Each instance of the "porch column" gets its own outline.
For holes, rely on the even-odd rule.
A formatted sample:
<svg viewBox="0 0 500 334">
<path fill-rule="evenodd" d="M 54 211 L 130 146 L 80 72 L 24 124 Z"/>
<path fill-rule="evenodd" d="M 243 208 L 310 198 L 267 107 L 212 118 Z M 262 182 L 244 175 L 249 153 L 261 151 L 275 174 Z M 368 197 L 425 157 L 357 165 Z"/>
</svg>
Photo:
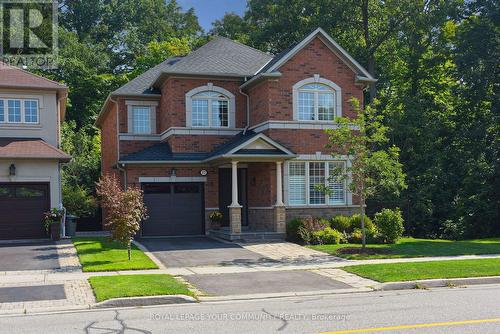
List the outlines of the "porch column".
<svg viewBox="0 0 500 334">
<path fill-rule="evenodd" d="M 285 206 L 283 202 L 282 169 L 282 161 L 277 161 L 276 164 L 276 203 L 274 207 L 274 228 L 275 232 L 285 233 L 286 229 L 286 211 Z"/>
<path fill-rule="evenodd" d="M 238 202 L 238 171 L 237 167 L 238 161 L 232 161 L 232 202 L 229 207 L 230 223 L 230 232 L 233 234 L 237 234 L 241 233 L 241 212 L 242 206 Z"/>
</svg>

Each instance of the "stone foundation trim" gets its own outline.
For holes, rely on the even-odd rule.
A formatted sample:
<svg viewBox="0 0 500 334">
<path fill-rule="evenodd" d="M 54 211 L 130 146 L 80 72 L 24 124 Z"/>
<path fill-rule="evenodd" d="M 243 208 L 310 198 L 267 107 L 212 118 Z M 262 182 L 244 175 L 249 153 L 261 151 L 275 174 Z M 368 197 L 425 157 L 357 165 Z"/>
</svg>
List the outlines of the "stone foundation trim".
<svg viewBox="0 0 500 334">
<path fill-rule="evenodd" d="M 237 234 L 241 233 L 242 213 L 242 206 L 238 205 L 238 206 L 235 205 L 227 207 L 229 208 L 230 224 L 229 223 L 230 227 L 231 234 Z"/>
<path fill-rule="evenodd" d="M 274 209 L 274 230 L 275 232 L 284 233 L 286 232 L 286 210 L 285 206 L 275 206 Z"/>
</svg>

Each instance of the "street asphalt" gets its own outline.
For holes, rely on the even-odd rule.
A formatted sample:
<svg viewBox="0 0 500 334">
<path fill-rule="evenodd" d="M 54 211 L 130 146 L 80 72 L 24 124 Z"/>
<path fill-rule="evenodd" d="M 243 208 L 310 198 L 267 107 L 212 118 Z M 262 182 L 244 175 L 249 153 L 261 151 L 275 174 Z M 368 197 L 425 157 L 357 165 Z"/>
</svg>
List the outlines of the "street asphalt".
<svg viewBox="0 0 500 334">
<path fill-rule="evenodd" d="M 338 332 L 344 330 L 361 330 L 355 333 L 438 333 L 469 334 L 473 333 L 490 334 L 500 333 L 500 285 L 485 285 L 465 288 L 442 288 L 427 290 L 384 291 L 378 292 L 270 299 L 146 307 L 142 308 L 112 309 L 33 315 L 5 316 L 0 317 L 0 333 L 90 333 L 239 333 L 311 333 Z"/>
</svg>

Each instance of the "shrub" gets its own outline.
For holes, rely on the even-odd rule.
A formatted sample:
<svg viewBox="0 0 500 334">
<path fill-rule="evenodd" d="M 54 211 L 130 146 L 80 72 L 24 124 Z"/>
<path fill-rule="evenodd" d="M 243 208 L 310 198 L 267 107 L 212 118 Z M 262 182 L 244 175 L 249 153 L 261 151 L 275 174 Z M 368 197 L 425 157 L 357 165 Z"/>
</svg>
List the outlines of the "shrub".
<svg viewBox="0 0 500 334">
<path fill-rule="evenodd" d="M 384 209 L 379 212 L 375 214 L 375 223 L 379 231 L 384 242 L 389 243 L 395 243 L 403 235 L 404 229 L 403 225 L 404 221 L 401 214 L 401 212 L 398 208 L 394 210 L 388 209 Z"/>
<path fill-rule="evenodd" d="M 376 228 L 372 228 L 374 229 L 366 229 L 366 242 L 371 244 L 380 243 L 380 236 L 378 233 Z M 359 228 L 355 228 L 352 233 L 348 234 L 348 238 L 349 242 L 353 243 L 358 244 L 362 243 L 362 230 Z"/>
<path fill-rule="evenodd" d="M 287 240 L 293 242 L 297 242 L 301 241 L 299 236 L 298 234 L 298 230 L 301 225 L 301 219 L 299 218 L 295 218 L 288 222 L 287 221 L 286 230 L 286 236 Z"/>
<path fill-rule="evenodd" d="M 341 215 L 337 216 L 332 217 L 330 224 L 332 228 L 342 232 L 352 232 L 352 229 L 350 217 Z"/>
<path fill-rule="evenodd" d="M 325 229 L 313 232 L 313 243 L 322 244 L 339 244 L 343 238 L 343 237 L 342 233 L 336 230 L 329 227 L 326 227 Z"/>
<path fill-rule="evenodd" d="M 95 212 L 97 208 L 97 204 L 95 198 L 88 193 L 82 186 L 78 185 L 72 187 L 66 184 L 63 184 L 62 189 L 63 204 L 67 211 L 67 213 L 78 217 L 87 217 L 92 216 Z"/>
<path fill-rule="evenodd" d="M 361 229 L 361 215 L 357 214 L 350 216 L 350 222 L 352 230 L 357 229 Z M 371 232 L 375 232 L 376 228 L 372 221 L 369 217 L 365 215 L 364 218 L 364 222 L 366 230 Z"/>
<path fill-rule="evenodd" d="M 314 242 L 314 232 L 318 231 L 323 230 L 328 226 L 323 219 L 314 218 L 309 216 L 310 217 L 303 218 L 300 225 L 298 229 L 298 235 L 302 241 L 306 243 L 306 244 L 310 244 Z"/>
</svg>

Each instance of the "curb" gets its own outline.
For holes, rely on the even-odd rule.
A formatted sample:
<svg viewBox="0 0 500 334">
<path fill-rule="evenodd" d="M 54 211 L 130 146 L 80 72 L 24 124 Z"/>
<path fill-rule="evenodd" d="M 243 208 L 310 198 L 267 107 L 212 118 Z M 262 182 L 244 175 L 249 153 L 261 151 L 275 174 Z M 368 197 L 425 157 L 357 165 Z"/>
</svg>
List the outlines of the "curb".
<svg viewBox="0 0 500 334">
<path fill-rule="evenodd" d="M 160 296 L 141 297 L 119 298 L 111 299 L 104 301 L 100 302 L 92 306 L 91 308 L 108 308 L 119 307 L 146 306 L 159 305 L 176 304 L 193 303 L 197 303 L 197 300 L 195 298 L 185 295 L 164 295 Z"/>
<path fill-rule="evenodd" d="M 422 289 L 442 287 L 467 286 L 468 285 L 495 284 L 500 284 L 500 276 L 493 276 L 491 277 L 463 278 L 447 279 L 438 279 L 420 280 L 404 282 L 395 282 L 383 283 L 375 287 L 375 291 L 407 290 L 408 289 Z"/>
<path fill-rule="evenodd" d="M 151 252 L 146 247 L 136 240 L 133 240 L 132 243 L 136 246 L 158 266 L 158 269 L 162 270 L 167 269 L 163 263 Z"/>
</svg>

